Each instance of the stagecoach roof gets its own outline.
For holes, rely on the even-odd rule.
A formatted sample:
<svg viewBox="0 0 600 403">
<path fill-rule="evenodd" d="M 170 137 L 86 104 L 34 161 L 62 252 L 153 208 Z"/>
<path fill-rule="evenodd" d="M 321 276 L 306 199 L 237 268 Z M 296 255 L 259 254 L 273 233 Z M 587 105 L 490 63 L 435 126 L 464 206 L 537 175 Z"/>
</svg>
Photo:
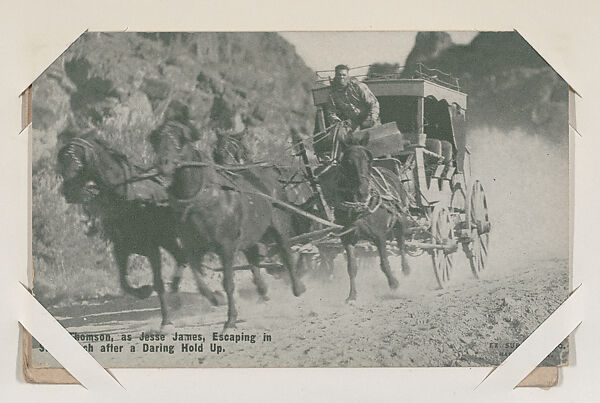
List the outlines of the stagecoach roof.
<svg viewBox="0 0 600 403">
<path fill-rule="evenodd" d="M 432 97 L 438 100 L 445 100 L 449 105 L 456 104 L 462 109 L 467 109 L 467 94 L 463 93 L 459 91 L 426 79 L 401 79 L 379 78 L 372 78 L 363 81 L 371 90 L 376 97 L 387 96 L 404 96 L 427 97 Z M 327 102 L 329 90 L 329 86 L 325 86 L 313 89 L 313 99 L 315 105 L 322 105 Z"/>
</svg>

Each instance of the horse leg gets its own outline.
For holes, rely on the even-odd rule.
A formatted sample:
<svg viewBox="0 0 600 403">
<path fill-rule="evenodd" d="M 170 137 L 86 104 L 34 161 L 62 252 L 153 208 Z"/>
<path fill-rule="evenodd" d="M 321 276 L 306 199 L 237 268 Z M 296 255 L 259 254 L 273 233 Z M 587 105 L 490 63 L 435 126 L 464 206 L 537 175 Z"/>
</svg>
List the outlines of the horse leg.
<svg viewBox="0 0 600 403">
<path fill-rule="evenodd" d="M 195 268 L 192 268 L 192 272 L 194 276 L 199 293 L 209 300 L 211 304 L 215 306 L 224 305 L 226 301 L 225 298 L 221 292 L 216 290 L 213 291 L 204 281 L 202 278 L 202 272 Z"/>
<path fill-rule="evenodd" d="M 327 279 L 332 280 L 334 277 L 334 264 L 335 254 L 325 248 L 319 248 L 319 253 L 321 258 L 321 262 L 319 268 L 319 270 Z"/>
<path fill-rule="evenodd" d="M 185 266 L 181 265 L 177 265 L 175 272 L 172 278 L 170 286 L 170 290 L 172 293 L 176 293 L 179 291 L 179 287 L 181 282 L 181 280 Z"/>
<path fill-rule="evenodd" d="M 396 240 L 401 256 L 402 272 L 404 275 L 408 275 L 411 270 L 410 265 L 407 258 L 406 250 L 403 224 L 399 221 L 396 225 L 394 229 L 394 233 Z"/>
<path fill-rule="evenodd" d="M 177 265 L 176 269 L 171 281 L 170 290 L 173 293 L 177 293 L 179 289 L 180 284 L 184 269 L 185 269 L 186 261 L 184 252 L 176 245 L 173 247 L 168 249 L 171 253 L 176 261 Z"/>
<path fill-rule="evenodd" d="M 306 288 L 300 279 L 296 275 L 290 251 L 290 246 L 289 239 L 276 229 L 271 226 L 271 233 L 277 245 L 278 249 L 278 253 L 283 262 L 284 266 L 288 270 L 292 284 L 292 288 L 294 296 L 299 296 L 306 291 Z"/>
<path fill-rule="evenodd" d="M 380 236 L 375 239 L 375 243 L 379 254 L 380 260 L 380 266 L 388 281 L 388 284 L 391 289 L 395 289 L 399 286 L 398 281 L 392 273 L 387 254 L 386 245 L 386 240 L 384 236 Z"/>
<path fill-rule="evenodd" d="M 199 293 L 212 303 L 211 304 L 215 306 L 224 305 L 226 301 L 224 295 L 219 291 L 213 291 L 204 281 L 202 277 L 204 274 L 204 270 L 202 264 L 202 260 L 204 256 L 204 251 L 195 251 L 194 254 L 189 256 L 189 261 L 192 271 Z"/>
<path fill-rule="evenodd" d="M 234 254 L 233 248 L 223 248 L 220 254 L 223 270 L 223 286 L 227 295 L 228 307 L 228 318 L 224 326 L 224 332 L 228 329 L 235 328 L 238 314 L 235 306 L 234 295 L 234 274 L 233 270 Z"/>
<path fill-rule="evenodd" d="M 267 286 L 263 279 L 261 275 L 259 266 L 260 264 L 260 256 L 258 248 L 259 246 L 255 245 L 243 251 L 247 260 L 250 265 L 253 276 L 253 282 L 255 285 L 262 301 L 268 301 L 267 290 L 268 292 Z"/>
<path fill-rule="evenodd" d="M 326 260 L 325 262 L 326 266 L 327 275 L 329 280 L 333 280 L 334 276 L 334 267 L 335 269 L 334 262 L 334 256 L 332 255 L 327 255 Z"/>
<path fill-rule="evenodd" d="M 151 295 L 153 290 L 151 286 L 147 285 L 140 287 L 132 287 L 129 283 L 127 277 L 128 262 L 129 252 L 122 248 L 116 247 L 116 244 L 114 247 L 114 254 L 117 264 L 119 271 L 120 284 L 123 291 L 136 297 L 140 299 L 146 299 Z"/>
<path fill-rule="evenodd" d="M 161 327 L 164 327 L 171 324 L 169 317 L 166 298 L 165 293 L 165 289 L 162 277 L 162 272 L 160 251 L 158 247 L 155 247 L 149 252 L 148 257 L 152 268 L 153 276 L 154 289 L 157 293 L 160 301 L 162 318 Z"/>
<path fill-rule="evenodd" d="M 299 252 L 298 255 L 295 271 L 300 278 L 302 278 L 307 273 L 313 269 L 311 256 L 301 252 Z"/>
<path fill-rule="evenodd" d="M 182 305 L 181 297 L 179 293 L 179 288 L 183 274 L 186 265 L 186 261 L 184 251 L 180 248 L 175 239 L 173 239 L 163 243 L 163 247 L 174 257 L 177 265 L 169 286 L 170 293 L 169 298 L 171 306 L 176 309 L 180 309 Z"/>
<path fill-rule="evenodd" d="M 330 263 L 331 259 L 329 255 L 323 249 L 319 248 L 319 257 L 318 272 L 319 276 L 325 278 L 330 279 L 332 278 L 331 267 Z"/>
<path fill-rule="evenodd" d="M 349 295 L 345 301 L 348 302 L 356 300 L 357 294 L 356 289 L 355 280 L 357 273 L 357 264 L 355 254 L 355 246 L 348 242 L 343 244 L 346 252 L 347 264 L 347 269 L 349 277 L 350 283 L 350 288 Z"/>
</svg>

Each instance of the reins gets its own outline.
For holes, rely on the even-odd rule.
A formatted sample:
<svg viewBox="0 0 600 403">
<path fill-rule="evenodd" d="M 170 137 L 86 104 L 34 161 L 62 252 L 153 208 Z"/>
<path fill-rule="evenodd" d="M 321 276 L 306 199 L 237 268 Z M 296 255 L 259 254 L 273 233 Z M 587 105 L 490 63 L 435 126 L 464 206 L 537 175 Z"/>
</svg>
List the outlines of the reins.
<svg viewBox="0 0 600 403">
<path fill-rule="evenodd" d="M 276 165 L 269 163 L 258 163 L 236 166 L 226 167 L 218 164 L 205 162 L 179 162 L 175 164 L 177 168 L 186 167 L 207 167 L 215 169 L 215 172 L 227 180 L 231 184 L 225 188 L 231 190 L 245 194 L 259 196 L 278 206 L 318 223 L 334 229 L 344 229 L 345 227 L 330 222 L 326 220 L 302 210 L 291 204 L 280 200 L 274 197 L 259 191 L 255 191 L 247 189 L 241 189 L 231 178 L 226 175 L 230 171 L 237 171 L 250 169 L 256 167 L 260 167 L 271 166 L 276 167 Z M 177 199 L 176 202 L 185 205 L 184 215 L 186 215 L 193 202 L 198 200 L 198 195 L 205 191 L 209 191 L 209 188 L 199 189 L 195 196 L 185 199 Z M 213 183 L 213 185 L 221 186 L 223 189 L 223 184 Z"/>
<path fill-rule="evenodd" d="M 227 186 L 219 183 L 213 183 L 212 185 L 220 186 L 224 190 L 231 190 L 245 194 L 255 195 L 261 197 L 282 208 L 332 229 L 343 230 L 339 233 L 334 233 L 335 236 L 342 236 L 355 230 L 356 226 L 346 227 L 333 223 L 322 218 L 302 210 L 291 204 L 269 195 L 262 192 L 246 189 L 241 189 L 230 176 L 239 176 L 236 172 L 257 168 L 271 167 L 275 168 L 279 168 L 277 165 L 270 162 L 258 162 L 249 164 L 224 166 L 213 162 L 189 161 L 182 161 L 176 160 L 174 163 L 175 169 L 196 167 L 201 168 L 211 168 L 231 184 Z M 188 214 L 194 203 L 199 201 L 198 196 L 204 192 L 209 191 L 211 188 L 201 188 L 190 198 L 173 200 L 184 209 L 182 220 Z M 313 137 L 323 134 L 326 134 L 316 141 L 321 141 L 325 138 L 331 135 L 337 138 L 337 130 L 330 131 L 331 128 L 340 128 L 340 123 L 328 127 L 325 131 L 315 134 Z M 334 163 L 332 163 L 322 172 L 317 177 L 330 170 Z M 295 175 L 290 178 L 290 183 L 295 177 Z"/>
<path fill-rule="evenodd" d="M 276 167 L 276 165 L 272 163 L 266 162 L 259 162 L 250 164 L 238 165 L 227 166 L 221 165 L 214 163 L 205 162 L 189 161 L 179 161 L 175 163 L 175 168 L 198 167 L 209 167 L 214 169 L 218 171 L 239 171 L 251 169 L 261 167 Z"/>
<path fill-rule="evenodd" d="M 214 183 L 212 184 L 219 186 L 224 190 L 230 190 L 238 192 L 242 194 L 248 194 L 262 197 L 270 202 L 299 215 L 326 226 L 335 229 L 344 229 L 345 227 L 330 222 L 296 207 L 289 203 L 280 200 L 274 197 L 261 192 L 244 189 L 240 189 L 230 178 L 227 178 L 232 185 L 224 187 L 222 184 Z M 202 188 L 192 197 L 185 199 L 177 199 L 176 202 L 185 205 L 184 218 L 193 202 L 198 201 L 198 196 L 203 192 L 211 190 L 210 188 Z"/>
<path fill-rule="evenodd" d="M 347 211 L 353 211 L 360 214 L 372 214 L 382 206 L 395 215 L 399 213 L 408 214 L 408 213 L 401 200 L 396 193 L 401 189 L 395 190 L 379 167 L 370 167 L 368 175 L 362 174 L 358 174 L 360 179 L 368 181 L 368 194 L 365 201 L 343 201 L 338 203 L 338 207 Z"/>
</svg>

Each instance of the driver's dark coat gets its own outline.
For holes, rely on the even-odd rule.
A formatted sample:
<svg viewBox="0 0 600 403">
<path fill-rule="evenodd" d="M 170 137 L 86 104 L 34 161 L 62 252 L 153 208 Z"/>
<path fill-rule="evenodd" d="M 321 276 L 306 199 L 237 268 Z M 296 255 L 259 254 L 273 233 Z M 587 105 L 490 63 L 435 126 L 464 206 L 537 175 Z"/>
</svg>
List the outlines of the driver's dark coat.
<svg viewBox="0 0 600 403">
<path fill-rule="evenodd" d="M 351 77 L 346 87 L 341 87 L 334 81 L 331 86 L 328 102 L 325 107 L 326 115 L 330 125 L 338 120 L 350 120 L 356 126 L 361 126 L 364 122 L 369 120 L 372 122 L 370 126 L 379 123 L 379 104 L 376 98 L 367 85 Z"/>
</svg>

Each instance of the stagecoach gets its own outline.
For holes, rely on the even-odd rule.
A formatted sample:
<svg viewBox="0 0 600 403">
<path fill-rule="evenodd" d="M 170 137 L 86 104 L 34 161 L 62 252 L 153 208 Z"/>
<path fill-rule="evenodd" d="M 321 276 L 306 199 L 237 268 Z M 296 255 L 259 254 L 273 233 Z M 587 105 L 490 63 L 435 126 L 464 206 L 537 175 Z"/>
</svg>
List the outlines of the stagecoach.
<svg viewBox="0 0 600 403">
<path fill-rule="evenodd" d="M 390 169 L 398 175 L 409 200 L 409 227 L 407 231 L 406 250 L 412 257 L 427 253 L 431 256 L 436 278 L 440 288 L 446 286 L 452 277 L 453 255 L 461 246 L 469 261 L 473 274 L 477 279 L 486 265 L 491 225 L 488 215 L 486 196 L 482 184 L 471 173 L 469 148 L 466 142 L 467 118 L 467 94 L 461 92 L 457 80 L 444 73 L 419 66 L 414 78 L 403 78 L 398 74 L 368 76 L 362 80 L 379 100 L 381 125 L 361 131 L 369 137 L 367 146 L 374 158 L 373 165 Z M 328 80 L 321 80 L 312 92 L 316 113 L 313 140 L 316 162 L 320 167 L 335 164 L 339 148 L 332 136 L 324 111 L 329 91 Z M 322 214 L 332 221 L 332 209 L 319 186 L 316 176 L 319 168 L 309 170 L 307 174 L 319 199 Z M 305 148 L 301 146 L 298 154 L 308 163 L 309 159 Z"/>
<path fill-rule="evenodd" d="M 369 239 L 377 248 L 382 268 L 392 289 L 399 285 L 389 267 L 388 252 L 399 252 L 404 267 L 406 255 L 418 256 L 427 252 L 431 257 L 436 278 L 442 289 L 450 281 L 454 254 L 462 246 L 476 278 L 486 266 L 490 228 L 486 197 L 482 185 L 470 173 L 470 152 L 466 144 L 467 97 L 457 85 L 420 71 L 416 78 L 409 79 L 394 75 L 365 77 L 364 82 L 379 100 L 381 124 L 365 130 L 347 130 L 343 123 L 327 123 L 323 109 L 328 97 L 329 86 L 323 84 L 314 89 L 313 96 L 317 112 L 312 144 L 314 158 L 310 157 L 302 138 L 293 130 L 293 146 L 301 168 L 286 179 L 283 168 L 270 161 L 243 164 L 236 160 L 220 163 L 205 159 L 194 146 L 198 133 L 181 122 L 168 120 L 149 136 L 158 156 L 158 170 L 139 171 L 127 161 L 126 157 L 91 132 L 71 140 L 59 151 L 58 164 L 63 180 L 62 190 L 67 201 L 84 205 L 102 218 L 119 266 L 121 285 L 124 290 L 140 298 L 147 298 L 155 289 L 159 295 L 164 325 L 170 324 L 161 273 L 160 247 L 171 252 L 181 269 L 186 262 L 192 266 L 200 292 L 216 306 L 223 297 L 205 285 L 200 275 L 205 267 L 202 259 L 207 252 L 220 252 L 224 282 L 229 304 L 227 327 L 235 326 L 237 314 L 233 301 L 233 271 L 251 269 L 260 295 L 266 296 L 266 287 L 260 278 L 259 266 L 276 272 L 282 265 L 288 270 L 294 295 L 301 295 L 305 288 L 292 266 L 289 245 L 314 244 L 331 269 L 333 256 L 346 247 L 351 288 L 349 300 L 357 298 L 354 283 L 356 275 L 355 247 L 357 239 Z M 350 171 L 356 171 L 357 182 L 368 183 L 367 201 L 332 198 L 327 192 L 338 192 L 343 186 L 321 186 L 328 171 L 334 179 L 348 179 Z M 154 286 L 132 287 L 127 280 L 127 257 L 131 254 L 147 255 L 153 270 Z M 285 193 L 289 184 L 304 187 L 309 201 L 296 200 Z M 360 152 L 361 171 L 343 168 L 354 152 Z M 149 181 L 158 181 L 159 198 L 155 199 L 153 192 L 139 192 Z M 248 265 L 233 267 L 233 260 L 237 251 L 245 252 Z M 339 220 L 348 205 L 367 209 L 358 215 L 348 209 L 347 221 Z M 296 227 L 293 219 L 302 216 L 317 225 Z M 168 198 L 158 173 L 171 182 Z M 223 142 L 223 147 L 240 148 L 239 140 Z M 369 197 L 373 182 L 380 184 L 374 199 Z M 271 255 L 280 255 L 281 263 L 269 262 Z M 345 139 L 360 139 L 359 145 L 348 145 Z M 177 291 L 179 275 L 172 282 L 173 291 Z M 385 241 L 393 234 L 396 243 Z M 369 200 L 377 200 L 374 207 L 369 206 Z M 386 179 L 394 186 L 382 186 Z M 239 228 L 231 227 L 230 222 L 239 223 Z M 359 184 L 358 191 L 366 187 Z"/>
</svg>

